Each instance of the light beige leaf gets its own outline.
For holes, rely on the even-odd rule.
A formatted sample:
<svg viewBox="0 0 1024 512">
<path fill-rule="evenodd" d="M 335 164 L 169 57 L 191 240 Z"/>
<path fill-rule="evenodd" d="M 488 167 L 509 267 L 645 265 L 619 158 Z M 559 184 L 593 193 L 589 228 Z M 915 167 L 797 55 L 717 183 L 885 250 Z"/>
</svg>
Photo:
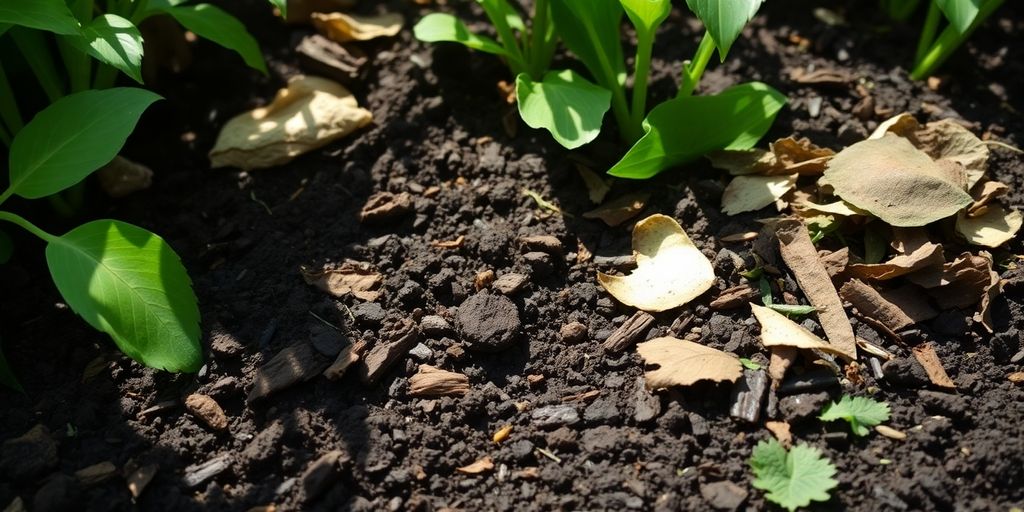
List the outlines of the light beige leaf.
<svg viewBox="0 0 1024 512">
<path fill-rule="evenodd" d="M 735 177 L 726 188 L 722 197 L 722 211 L 728 215 L 734 215 L 739 213 L 758 210 L 774 203 L 789 191 L 794 188 L 799 175 L 794 174 L 786 176 L 762 176 L 758 175 L 740 176 Z"/>
<path fill-rule="evenodd" d="M 313 285 L 327 292 L 336 297 L 342 297 L 349 294 L 366 301 L 374 301 L 378 299 L 381 293 L 380 288 L 384 281 L 381 275 L 365 267 L 349 263 L 345 263 L 339 268 L 316 271 L 305 268 L 300 269 L 303 277 L 307 284 Z"/>
<path fill-rule="evenodd" d="M 770 308 L 751 303 L 750 305 L 755 317 L 761 325 L 761 342 L 766 347 L 788 347 L 817 350 L 846 357 L 845 352 L 818 337 L 800 325 L 791 320 L 784 315 Z"/>
<path fill-rule="evenodd" d="M 835 154 L 833 150 L 815 145 L 807 138 L 786 137 L 775 141 L 769 144 L 770 150 L 781 164 L 780 168 L 775 170 L 774 174 L 789 173 L 797 173 L 803 175 L 810 175 L 821 174 L 825 168 L 827 163 Z"/>
<path fill-rule="evenodd" d="M 591 201 L 596 204 L 600 204 L 610 190 L 610 185 L 596 173 L 588 167 L 577 163 L 576 168 L 582 179 L 588 191 L 588 196 Z"/>
<path fill-rule="evenodd" d="M 869 140 L 880 139 L 887 133 L 892 133 L 907 138 L 913 138 L 916 131 L 920 129 L 920 125 L 914 116 L 908 113 L 901 113 L 881 123 L 868 138 Z"/>
<path fill-rule="evenodd" d="M 837 215 L 846 217 L 857 216 L 866 216 L 871 214 L 869 212 L 860 209 L 845 201 L 841 200 L 835 202 L 824 204 L 820 204 L 805 200 L 793 203 L 793 207 L 797 209 Z"/>
<path fill-rule="evenodd" d="M 634 217 L 640 213 L 646 205 L 651 195 L 649 192 L 635 192 L 609 201 L 595 209 L 582 214 L 584 218 L 593 219 L 600 219 L 613 228 Z"/>
<path fill-rule="evenodd" d="M 946 160 L 959 163 L 965 168 L 968 178 L 968 189 L 972 188 L 986 172 L 990 151 L 987 144 L 963 126 L 950 119 L 945 119 L 929 123 L 915 133 L 917 141 L 916 146 L 936 160 Z"/>
<path fill-rule="evenodd" d="M 742 150 L 720 150 L 711 152 L 706 155 L 712 166 L 719 169 L 728 171 L 731 175 L 765 174 L 777 167 L 779 163 L 775 155 L 769 151 L 757 148 Z"/>
<path fill-rule="evenodd" d="M 632 243 L 637 267 L 629 276 L 613 276 L 598 272 L 598 281 L 608 292 L 621 302 L 645 311 L 658 312 L 681 306 L 707 291 L 715 281 L 714 270 L 709 260 L 692 242 L 682 228 L 673 218 L 658 213 L 638 222 L 633 230 Z"/>
<path fill-rule="evenodd" d="M 321 13 L 312 13 L 311 18 L 316 29 L 325 36 L 337 42 L 364 41 L 380 37 L 389 37 L 397 35 L 400 31 L 404 21 L 401 15 L 396 13 L 390 13 L 374 16 L 361 16 L 336 12 L 327 14 Z"/>
<path fill-rule="evenodd" d="M 994 333 L 994 326 L 991 314 L 991 309 L 992 301 L 1002 293 L 1003 288 L 1002 281 L 999 274 L 992 269 L 992 259 L 990 254 L 985 251 L 980 251 L 980 257 L 986 259 L 988 263 L 988 275 L 989 279 L 979 303 L 978 308 L 973 317 L 974 321 L 982 324 L 989 333 Z"/>
<path fill-rule="evenodd" d="M 942 246 L 931 242 L 926 242 L 909 254 L 898 255 L 885 262 L 874 264 L 851 264 L 846 268 L 850 276 L 867 279 L 884 280 L 890 279 L 914 272 L 925 268 L 941 266 L 945 263 Z"/>
<path fill-rule="evenodd" d="M 696 343 L 671 337 L 660 337 L 637 345 L 638 352 L 647 365 L 657 365 L 658 367 L 645 372 L 647 388 L 654 389 L 676 386 L 687 386 L 703 380 L 714 381 L 728 381 L 735 382 L 742 374 L 742 364 L 736 355 L 722 351 Z"/>
<path fill-rule="evenodd" d="M 1001 206 L 994 204 L 985 206 L 986 212 L 972 218 L 963 214 L 959 215 L 956 222 L 956 231 L 966 239 L 970 244 L 996 248 L 1013 239 L 1024 223 L 1024 219 L 1018 210 L 1007 211 Z"/>
<path fill-rule="evenodd" d="M 287 88 L 279 91 L 270 105 L 234 117 L 225 124 L 210 154 L 211 167 L 235 167 L 246 170 L 283 165 L 299 155 L 323 146 L 372 122 L 372 113 L 359 107 L 354 96 L 341 85 L 326 79 L 299 75 L 290 79 Z"/>
<path fill-rule="evenodd" d="M 970 217 L 974 217 L 984 213 L 983 208 L 993 202 L 995 198 L 1005 195 L 1009 190 L 1008 186 L 998 181 L 986 180 L 975 185 L 971 190 L 971 194 L 974 201 L 967 209 L 966 213 Z"/>
<path fill-rule="evenodd" d="M 472 463 L 466 466 L 460 467 L 456 469 L 457 472 L 465 474 L 478 474 L 492 470 L 495 467 L 491 457 L 487 456 Z"/>
<path fill-rule="evenodd" d="M 947 161 L 936 161 L 899 136 L 888 134 L 879 139 L 869 139 L 845 148 L 830 161 L 824 175 L 838 196 L 857 207 L 867 211 L 893 226 L 922 226 L 953 215 L 973 201 L 965 190 L 966 178 L 960 165 Z"/>
</svg>

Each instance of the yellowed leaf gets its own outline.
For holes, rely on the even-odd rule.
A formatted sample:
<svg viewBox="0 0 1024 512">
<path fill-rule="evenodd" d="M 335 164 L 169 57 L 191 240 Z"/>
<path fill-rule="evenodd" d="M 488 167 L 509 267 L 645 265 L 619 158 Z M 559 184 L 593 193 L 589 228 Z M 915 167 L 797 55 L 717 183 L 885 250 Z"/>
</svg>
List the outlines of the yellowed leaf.
<svg viewBox="0 0 1024 512">
<path fill-rule="evenodd" d="M 492 459 L 488 456 L 487 456 L 472 463 L 466 466 L 460 467 L 456 469 L 457 472 L 465 474 L 478 474 L 492 470 L 494 466 Z"/>
<path fill-rule="evenodd" d="M 828 353 L 845 356 L 844 351 L 830 344 L 780 313 L 775 311 L 770 308 L 751 303 L 750 305 L 755 317 L 761 325 L 761 342 L 766 347 L 790 347 L 804 349 L 819 350 Z"/>
<path fill-rule="evenodd" d="M 283 165 L 299 155 L 323 146 L 372 122 L 372 113 L 359 107 L 354 96 L 341 85 L 327 79 L 298 75 L 290 80 L 286 89 L 280 90 L 270 105 L 237 116 L 228 121 L 222 129 L 210 154 L 211 167 L 235 167 L 246 170 Z"/>
<path fill-rule="evenodd" d="M 820 204 L 807 200 L 803 200 L 793 203 L 794 209 L 824 213 L 848 217 L 861 215 L 862 216 L 871 215 L 867 211 L 860 209 L 845 201 L 841 200 L 835 202 L 824 204 Z"/>
<path fill-rule="evenodd" d="M 396 13 L 390 13 L 374 16 L 361 16 L 335 12 L 333 13 L 312 13 L 311 18 L 316 29 L 325 36 L 337 42 L 364 41 L 380 37 L 389 37 L 397 35 L 400 31 L 404 21 L 401 15 Z"/>
<path fill-rule="evenodd" d="M 982 209 L 989 204 L 996 198 L 1006 194 L 1009 190 L 1008 186 L 1000 182 L 989 180 L 976 184 L 971 190 L 971 194 L 974 201 L 967 209 L 966 213 L 968 217 L 974 217 L 983 213 Z"/>
<path fill-rule="evenodd" d="M 597 277 L 600 284 L 612 295 L 621 302 L 645 311 L 658 312 L 681 306 L 707 291 L 715 281 L 714 271 L 710 262 L 692 242 L 679 224 L 672 217 L 656 214 L 639 221 L 634 228 L 632 241 L 637 267 L 629 276 L 613 276 L 599 272 Z"/>
<path fill-rule="evenodd" d="M 783 176 L 768 176 L 752 175 L 735 177 L 726 188 L 722 197 L 722 211 L 728 215 L 734 215 L 739 213 L 758 210 L 774 203 L 789 191 L 795 187 L 798 174 Z"/>
<path fill-rule="evenodd" d="M 881 139 L 886 133 L 892 133 L 906 138 L 913 137 L 915 132 L 920 129 L 920 125 L 914 116 L 908 113 L 901 113 L 893 117 L 882 122 L 878 126 L 868 138 L 870 140 Z"/>
<path fill-rule="evenodd" d="M 647 388 L 654 389 L 676 386 L 687 386 L 703 380 L 714 381 L 729 381 L 734 382 L 742 375 L 742 364 L 735 355 L 696 343 L 671 337 L 660 337 L 637 345 L 638 352 L 647 365 L 658 367 L 645 372 Z"/>
<path fill-rule="evenodd" d="M 994 204 L 986 205 L 987 210 L 979 216 L 971 217 L 962 214 L 957 217 L 956 226 L 956 231 L 966 239 L 970 244 L 996 248 L 1013 239 L 1024 223 L 1024 219 L 1018 210 L 1007 211 L 1001 206 Z"/>
</svg>

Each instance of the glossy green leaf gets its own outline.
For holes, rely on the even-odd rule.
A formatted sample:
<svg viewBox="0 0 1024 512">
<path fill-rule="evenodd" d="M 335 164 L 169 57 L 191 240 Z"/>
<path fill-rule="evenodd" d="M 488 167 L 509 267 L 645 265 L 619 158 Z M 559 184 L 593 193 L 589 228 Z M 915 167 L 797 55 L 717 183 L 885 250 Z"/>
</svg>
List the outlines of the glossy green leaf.
<svg viewBox="0 0 1024 512">
<path fill-rule="evenodd" d="M 73 38 L 82 49 L 98 60 L 123 72 L 137 82 L 142 84 L 141 67 L 143 52 L 143 43 L 140 31 L 132 22 L 122 17 L 111 14 L 106 14 L 95 18 L 82 29 L 82 38 Z"/>
<path fill-rule="evenodd" d="M 2 36 L 7 30 L 11 28 L 12 25 L 8 23 L 0 23 L 0 36 Z"/>
<path fill-rule="evenodd" d="M 0 230 L 0 265 L 8 262 L 13 254 L 13 243 L 6 231 Z"/>
<path fill-rule="evenodd" d="M 17 135 L 11 146 L 9 155 L 10 183 L 12 192 L 30 200 L 54 194 L 79 182 L 92 172 L 109 162 L 117 155 L 145 109 L 161 97 L 147 90 L 135 88 L 113 88 L 104 90 L 91 90 L 69 95 L 52 104 L 34 117 Z"/>
<path fill-rule="evenodd" d="M 850 424 L 851 430 L 856 436 L 867 436 L 870 432 L 869 428 L 880 424 L 890 419 L 890 406 L 886 403 L 877 401 L 868 397 L 855 397 L 848 395 L 844 395 L 839 402 L 834 402 L 827 404 L 818 419 L 825 421 L 845 420 Z"/>
<path fill-rule="evenodd" d="M 165 4 L 157 6 L 157 9 L 174 17 L 180 24 L 200 37 L 211 41 L 223 47 L 234 51 L 240 55 L 247 65 L 267 75 L 267 69 L 261 51 L 257 42 L 238 19 L 219 8 L 209 4 L 201 4 L 185 6 L 176 6 Z"/>
<path fill-rule="evenodd" d="M 511 4 L 506 0 L 476 0 L 485 10 L 489 17 L 502 19 L 507 26 L 514 30 L 525 32 L 526 28 L 525 24 L 519 14 Z"/>
<path fill-rule="evenodd" d="M 109 334 L 125 354 L 150 367 L 177 372 L 195 372 L 202 366 L 203 361 L 199 338 L 199 311 L 189 278 L 178 256 L 160 237 L 141 228 L 120 221 L 100 220 L 82 225 L 49 243 L 46 248 L 46 257 L 53 280 L 67 304 L 94 328 Z"/>
<path fill-rule="evenodd" d="M 525 72 L 518 75 L 516 85 L 519 112 L 526 124 L 535 129 L 542 128 L 548 130 L 555 139 L 566 148 L 573 149 L 592 141 L 599 135 L 604 115 L 610 107 L 611 93 L 606 89 L 590 82 L 572 70 L 547 72 L 541 82 L 534 82 Z"/>
<path fill-rule="evenodd" d="M 80 25 L 63 0 L 2 0 L 0 4 L 0 23 L 4 23 L 42 30 L 64 35 L 74 35 L 79 33 Z"/>
<path fill-rule="evenodd" d="M 626 77 L 626 70 L 620 38 L 620 32 L 623 10 L 618 0 L 551 0 L 551 10 L 559 35 L 566 47 L 574 53 L 584 64 L 598 83 L 609 89 L 624 86 Z"/>
<path fill-rule="evenodd" d="M 950 23 L 958 32 L 962 34 L 966 33 L 977 18 L 981 6 L 984 0 L 933 0 L 938 6 Z"/>
<path fill-rule="evenodd" d="M 2 349 L 2 344 L 0 344 L 0 385 L 3 385 L 20 392 L 24 392 L 24 390 L 13 371 L 9 365 Z"/>
<path fill-rule="evenodd" d="M 764 0 L 687 0 L 688 7 L 704 24 L 708 32 L 716 43 L 721 60 L 723 61 L 732 45 L 739 35 L 745 25 L 756 13 Z"/>
<path fill-rule="evenodd" d="M 652 33 L 668 16 L 671 10 L 671 4 L 670 0 L 620 0 L 621 5 L 631 22 L 637 30 Z"/>
<path fill-rule="evenodd" d="M 278 9 L 282 18 L 287 18 L 287 0 L 269 0 L 270 4 Z"/>
<path fill-rule="evenodd" d="M 819 449 L 803 444 L 798 444 L 788 451 L 775 439 L 761 441 L 755 446 L 750 463 L 755 476 L 753 483 L 755 488 L 767 491 L 765 498 L 792 512 L 799 508 L 808 506 L 813 501 L 826 501 L 830 499 L 829 492 L 839 484 L 833 477 L 837 470 L 828 459 L 823 457 Z"/>
<path fill-rule="evenodd" d="M 644 121 L 645 134 L 608 173 L 614 176 L 637 179 L 649 178 L 670 167 L 689 162 L 711 151 L 725 149 L 749 149 L 767 132 L 779 111 L 786 103 L 785 96 L 764 83 L 752 82 L 732 87 L 714 96 L 688 96 L 667 101 L 655 107 Z"/>
<path fill-rule="evenodd" d="M 499 43 L 488 37 L 472 33 L 461 20 L 449 14 L 443 13 L 431 13 L 424 17 L 414 26 L 413 31 L 416 38 L 425 42 L 457 42 L 470 48 L 488 53 L 500 55 L 507 55 L 506 51 Z"/>
</svg>

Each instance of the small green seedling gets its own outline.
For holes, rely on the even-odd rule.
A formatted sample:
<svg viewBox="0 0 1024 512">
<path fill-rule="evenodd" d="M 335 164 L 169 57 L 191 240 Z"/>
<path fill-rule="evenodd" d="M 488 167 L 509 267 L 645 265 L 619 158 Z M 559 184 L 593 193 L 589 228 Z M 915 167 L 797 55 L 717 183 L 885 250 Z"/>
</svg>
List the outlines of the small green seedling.
<svg viewBox="0 0 1024 512">
<path fill-rule="evenodd" d="M 771 309 L 790 317 L 794 317 L 807 315 L 816 312 L 817 308 L 807 305 L 798 305 L 780 304 L 774 303 L 771 286 L 767 278 L 762 275 L 758 279 L 759 290 L 763 305 Z"/>
<path fill-rule="evenodd" d="M 749 462 L 755 476 L 753 483 L 755 488 L 767 491 L 766 499 L 790 511 L 809 505 L 813 501 L 826 501 L 830 499 L 829 491 L 836 487 L 839 483 L 833 478 L 837 470 L 828 459 L 824 458 L 818 449 L 804 444 L 795 445 L 788 451 L 775 439 L 759 442 L 755 447 Z"/>
<path fill-rule="evenodd" d="M 760 364 L 748 358 L 739 358 L 740 363 L 742 364 L 744 368 L 751 370 L 758 370 L 762 368 Z"/>
<path fill-rule="evenodd" d="M 887 403 L 879 402 L 867 397 L 854 397 L 845 394 L 839 402 L 827 405 L 818 418 L 823 421 L 847 420 L 854 435 L 859 436 L 867 436 L 870 432 L 869 428 L 880 424 L 890 418 L 890 409 Z"/>
<path fill-rule="evenodd" d="M 1005 0 L 930 0 L 927 12 L 917 45 L 911 79 L 922 80 L 933 74 L 972 34 L 995 10 L 1003 4 Z M 882 0 L 883 9 L 895 20 L 906 20 L 918 5 L 919 0 Z M 944 29 L 938 32 L 944 17 L 947 23 Z"/>
</svg>

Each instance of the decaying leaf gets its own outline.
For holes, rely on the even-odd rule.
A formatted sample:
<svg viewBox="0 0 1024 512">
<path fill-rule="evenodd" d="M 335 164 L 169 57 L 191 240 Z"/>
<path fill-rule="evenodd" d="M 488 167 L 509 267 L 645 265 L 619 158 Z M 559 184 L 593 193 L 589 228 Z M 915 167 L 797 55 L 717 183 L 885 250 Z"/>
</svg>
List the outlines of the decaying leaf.
<svg viewBox="0 0 1024 512">
<path fill-rule="evenodd" d="M 598 272 L 598 282 L 612 295 L 622 303 L 650 312 L 660 312 L 683 305 L 707 291 L 715 281 L 714 270 L 711 263 L 689 238 L 682 228 L 673 218 L 658 213 L 638 222 L 633 230 L 632 243 L 637 267 L 629 276 L 614 276 Z"/>
<path fill-rule="evenodd" d="M 739 213 L 758 210 L 774 203 L 796 186 L 797 174 L 783 176 L 769 176 L 751 175 L 735 177 L 726 188 L 722 197 L 722 211 L 728 215 L 734 215 Z"/>
<path fill-rule="evenodd" d="M 492 470 L 494 466 L 492 459 L 488 456 L 478 460 L 466 466 L 460 467 L 456 469 L 457 472 L 465 474 L 478 474 Z"/>
<path fill-rule="evenodd" d="M 647 388 L 654 389 L 676 386 L 687 386 L 703 380 L 714 381 L 729 381 L 734 382 L 742 375 L 743 367 L 737 356 L 700 344 L 671 337 L 659 337 L 637 345 L 638 352 L 647 365 L 657 365 L 657 368 L 645 372 Z"/>
<path fill-rule="evenodd" d="M 935 318 L 939 313 L 929 303 L 924 291 L 915 285 L 911 284 L 906 284 L 899 287 L 879 291 L 880 295 L 888 302 L 893 304 L 906 314 L 915 323 L 917 323 Z"/>
<path fill-rule="evenodd" d="M 789 422 L 784 421 L 767 421 L 764 426 L 772 433 L 782 446 L 788 449 L 792 444 L 792 436 Z"/>
<path fill-rule="evenodd" d="M 820 204 L 807 200 L 800 200 L 793 203 L 794 210 L 801 211 L 807 211 L 831 214 L 846 217 L 871 215 L 869 212 L 860 209 L 845 201 L 841 200 L 826 204 Z"/>
<path fill-rule="evenodd" d="M 971 244 L 995 248 L 1000 246 L 1013 239 L 1024 223 L 1024 218 L 1018 210 L 1012 210 L 1008 212 L 1000 206 L 995 204 L 991 204 L 982 207 L 985 211 L 973 217 L 961 213 L 957 218 L 955 230 Z"/>
<path fill-rule="evenodd" d="M 776 346 L 778 347 L 770 347 L 770 356 L 768 372 L 773 382 L 773 386 L 777 387 L 783 380 L 787 371 L 796 360 L 799 350 L 793 347 Z"/>
<path fill-rule="evenodd" d="M 341 267 L 316 271 L 303 267 L 299 269 L 307 284 L 313 285 L 327 292 L 336 297 L 341 297 L 350 294 L 362 300 L 370 302 L 377 300 L 381 293 L 380 288 L 384 281 L 382 276 L 365 265 L 354 264 L 346 262 Z"/>
<path fill-rule="evenodd" d="M 608 183 L 590 168 L 577 163 L 576 168 L 582 179 L 588 191 L 588 198 L 595 204 L 600 204 L 604 199 L 611 188 Z"/>
<path fill-rule="evenodd" d="M 1002 293 L 1002 282 L 998 273 L 994 271 L 991 267 L 992 262 L 991 257 L 986 251 L 981 254 L 988 259 L 988 269 L 989 281 L 986 287 L 979 303 L 978 309 L 973 318 L 977 322 L 981 323 L 989 333 L 995 332 L 990 310 L 992 301 Z"/>
<path fill-rule="evenodd" d="M 848 247 L 844 247 L 835 251 L 819 251 L 819 258 L 830 277 L 835 277 L 843 273 L 849 264 L 850 258 Z"/>
<path fill-rule="evenodd" d="M 968 178 L 967 189 L 973 188 L 986 171 L 990 152 L 989 148 L 984 142 L 963 126 L 950 119 L 942 120 L 928 123 L 922 129 L 915 131 L 916 146 L 934 159 L 952 161 L 961 164 L 966 171 Z"/>
<path fill-rule="evenodd" d="M 941 266 L 945 261 L 943 254 L 942 246 L 938 244 L 927 242 L 909 254 L 895 256 L 886 262 L 874 264 L 852 264 L 847 267 L 847 272 L 853 277 L 878 280 L 887 280 L 930 267 Z"/>
<path fill-rule="evenodd" d="M 821 351 L 846 357 L 845 351 L 821 339 L 800 325 L 791 320 L 784 315 L 769 308 L 750 303 L 750 307 L 761 326 L 761 340 L 763 345 L 767 347 L 789 347 Z"/>
<path fill-rule="evenodd" d="M 289 80 L 287 88 L 279 91 L 271 104 L 234 117 L 222 128 L 214 147 L 209 153 L 212 168 L 235 167 L 245 170 L 270 167 L 287 163 L 297 156 L 325 145 L 372 122 L 372 113 L 359 107 L 354 96 L 341 85 L 327 79 L 305 76 L 296 76 Z"/>
<path fill-rule="evenodd" d="M 760 296 L 759 290 L 755 287 L 748 283 L 744 283 L 729 288 L 721 292 L 709 305 L 711 309 L 718 310 L 723 310 L 736 308 L 749 302 Z"/>
<path fill-rule="evenodd" d="M 426 364 L 419 365 L 419 371 L 409 379 L 410 395 L 418 397 L 463 396 L 470 391 L 468 377 L 460 373 L 443 370 Z"/>
<path fill-rule="evenodd" d="M 949 377 L 931 343 L 924 343 L 913 347 L 912 352 L 915 358 L 924 368 L 932 383 L 937 386 L 948 389 L 955 389 L 955 384 Z"/>
<path fill-rule="evenodd" d="M 1000 182 L 989 180 L 980 182 L 971 189 L 971 194 L 974 201 L 967 209 L 966 213 L 968 217 L 973 217 L 979 215 L 985 207 L 996 198 L 1006 194 L 1009 190 L 1008 186 Z"/>
<path fill-rule="evenodd" d="M 967 178 L 962 165 L 946 160 L 935 161 L 927 154 L 916 148 L 905 138 L 888 134 L 879 139 L 870 139 L 849 146 L 832 158 L 824 175 L 838 196 L 857 207 L 867 211 L 893 226 L 922 226 L 953 215 L 973 201 L 966 191 Z"/>
<path fill-rule="evenodd" d="M 324 371 L 323 375 L 330 380 L 337 380 L 341 378 L 354 363 L 358 362 L 365 350 L 366 346 L 366 342 L 361 340 L 354 343 L 347 345 L 340 350 L 334 362 Z"/>
<path fill-rule="evenodd" d="M 914 325 L 915 321 L 895 304 L 888 301 L 876 290 L 862 281 L 856 279 L 852 279 L 842 285 L 840 295 L 845 301 L 849 302 L 863 315 L 869 317 L 882 324 L 892 332 L 897 332 Z"/>
<path fill-rule="evenodd" d="M 313 13 L 311 17 L 313 24 L 317 30 L 327 37 L 338 42 L 365 41 L 380 37 L 392 37 L 399 33 L 403 24 L 403 19 L 401 15 L 396 13 L 390 13 L 374 16 L 361 16 L 335 12 L 331 13 Z"/>
<path fill-rule="evenodd" d="M 359 213 L 359 218 L 361 222 L 371 224 L 388 222 L 409 213 L 413 210 L 414 203 L 412 197 L 408 192 L 394 193 L 382 191 L 375 193 L 369 197 Z"/>
<path fill-rule="evenodd" d="M 908 113 L 902 113 L 881 122 L 868 138 L 869 140 L 882 139 L 888 132 L 906 138 L 911 139 L 911 142 L 915 142 L 914 137 L 915 132 L 920 129 L 920 125 L 914 116 Z"/>
<path fill-rule="evenodd" d="M 727 171 L 733 175 L 766 174 L 778 166 L 778 160 L 772 152 L 757 148 L 742 150 L 721 150 L 710 152 L 706 156 L 713 167 Z"/>
<path fill-rule="evenodd" d="M 773 173 L 797 173 L 801 175 L 810 175 L 821 174 L 824 170 L 828 161 L 835 155 L 834 151 L 828 148 L 823 148 L 814 144 L 807 138 L 785 137 L 769 144 L 770 151 L 775 155 L 782 168 L 773 169 Z"/>
<path fill-rule="evenodd" d="M 620 197 L 583 214 L 583 218 L 594 219 L 602 219 L 608 226 L 615 227 L 636 216 L 644 209 L 651 195 L 649 192 L 636 192 Z"/>
</svg>

